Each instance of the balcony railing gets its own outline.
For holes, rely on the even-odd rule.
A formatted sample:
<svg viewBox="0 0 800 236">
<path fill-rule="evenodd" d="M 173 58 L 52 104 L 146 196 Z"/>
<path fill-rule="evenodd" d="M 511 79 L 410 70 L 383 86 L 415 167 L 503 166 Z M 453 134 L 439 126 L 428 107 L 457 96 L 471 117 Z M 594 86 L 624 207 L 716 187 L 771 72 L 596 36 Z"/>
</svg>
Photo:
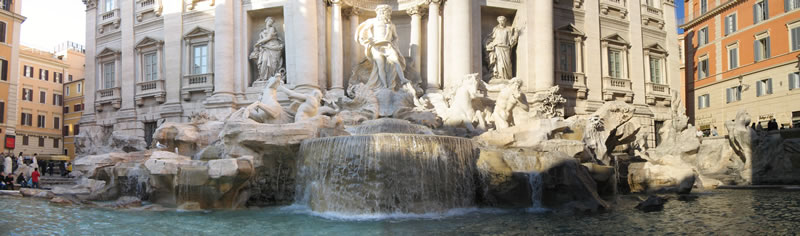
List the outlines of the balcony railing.
<svg viewBox="0 0 800 236">
<path fill-rule="evenodd" d="M 214 73 L 207 73 L 205 74 L 187 75 L 183 77 L 182 82 L 181 94 L 185 100 L 189 100 L 191 92 L 204 92 L 209 95 L 213 92 L 214 84 Z"/>
<path fill-rule="evenodd" d="M 96 105 L 95 106 L 98 111 L 102 111 L 102 105 L 107 103 L 111 103 L 114 107 L 114 108 L 119 109 L 121 104 L 121 87 L 115 87 L 113 88 L 103 89 L 97 90 L 96 95 L 95 101 Z"/>
<path fill-rule="evenodd" d="M 165 80 L 154 80 L 152 81 L 146 81 L 137 83 L 136 90 L 136 94 L 135 98 L 138 105 L 142 105 L 143 98 L 150 97 L 154 97 L 160 102 L 164 102 L 165 97 L 166 93 L 165 86 Z"/>
<path fill-rule="evenodd" d="M 646 85 L 646 102 L 651 105 L 655 105 L 657 100 L 665 100 L 669 105 L 670 99 L 670 89 L 668 85 L 661 84 L 649 82 Z"/>
<path fill-rule="evenodd" d="M 631 89 L 631 84 L 630 80 L 617 78 L 605 77 L 603 80 L 604 88 L 609 89 L 624 91 L 630 91 Z"/>
<path fill-rule="evenodd" d="M 573 89 L 577 90 L 577 94 L 578 98 L 585 98 L 587 90 L 586 82 L 586 78 L 585 74 L 577 72 L 570 72 L 556 71 L 556 84 L 563 88 L 569 89 Z"/>
<path fill-rule="evenodd" d="M 663 13 L 661 9 L 657 7 L 646 5 L 648 4 L 642 4 L 642 12 L 647 15 L 654 17 L 661 18 L 663 17 Z"/>
<path fill-rule="evenodd" d="M 112 23 L 120 19 L 120 13 L 119 9 L 115 9 L 104 13 L 101 13 L 98 17 L 98 25 L 104 25 Z"/>
<path fill-rule="evenodd" d="M 157 5 L 155 0 L 138 0 L 135 5 L 137 21 L 141 22 L 143 19 L 145 14 L 152 11 L 156 16 L 160 16 L 161 13 L 159 4 Z"/>
</svg>

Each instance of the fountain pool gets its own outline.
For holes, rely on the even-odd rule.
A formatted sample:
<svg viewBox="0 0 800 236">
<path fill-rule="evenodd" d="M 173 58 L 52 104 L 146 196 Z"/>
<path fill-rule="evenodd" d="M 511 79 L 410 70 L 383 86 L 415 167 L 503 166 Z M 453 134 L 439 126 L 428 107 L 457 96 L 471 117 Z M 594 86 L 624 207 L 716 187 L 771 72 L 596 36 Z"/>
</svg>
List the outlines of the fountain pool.
<svg viewBox="0 0 800 236">
<path fill-rule="evenodd" d="M 180 234 L 209 235 L 221 234 L 228 235 L 366 235 L 477 234 L 491 233 L 522 234 L 664 234 L 672 233 L 691 234 L 714 233 L 724 235 L 782 235 L 794 233 L 800 225 L 800 196 L 797 192 L 773 190 L 716 190 L 712 192 L 693 194 L 698 197 L 691 201 L 670 200 L 661 212 L 642 213 L 633 208 L 637 202 L 632 195 L 620 196 L 613 211 L 601 214 L 587 215 L 558 214 L 550 212 L 534 212 L 522 210 L 474 209 L 453 210 L 440 215 L 403 215 L 341 218 L 333 215 L 318 215 L 303 207 L 297 206 L 266 208 L 231 211 L 214 211 L 198 212 L 114 210 L 72 206 L 63 206 L 28 198 L 0 197 L 0 235 L 87 234 L 154 235 L 176 235 Z"/>
</svg>

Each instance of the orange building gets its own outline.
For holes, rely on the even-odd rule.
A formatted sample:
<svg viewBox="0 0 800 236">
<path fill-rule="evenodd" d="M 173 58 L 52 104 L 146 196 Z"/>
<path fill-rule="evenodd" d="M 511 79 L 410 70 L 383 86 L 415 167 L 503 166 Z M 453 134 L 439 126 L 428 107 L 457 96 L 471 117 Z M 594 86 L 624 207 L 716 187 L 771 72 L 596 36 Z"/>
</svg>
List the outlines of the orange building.
<svg viewBox="0 0 800 236">
<path fill-rule="evenodd" d="M 680 26 L 685 30 L 684 34 L 685 88 L 687 112 L 697 126 L 704 130 L 716 127 L 721 135 L 726 133 L 724 126 L 725 121 L 734 119 L 738 110 L 746 110 L 754 122 L 758 122 L 765 128 L 769 120 L 776 119 L 780 126 L 800 125 L 800 83 L 800 70 L 798 70 L 798 54 L 800 54 L 800 0 L 684 0 L 686 23 Z"/>
<path fill-rule="evenodd" d="M 38 154 L 41 158 L 58 155 L 63 155 L 63 147 L 62 126 L 64 121 L 63 112 L 64 99 L 63 86 L 69 65 L 58 58 L 52 53 L 22 46 L 20 54 L 20 61 L 19 86 L 17 100 L 20 118 L 16 128 L 16 153 L 22 152 L 26 155 Z"/>
<path fill-rule="evenodd" d="M 0 132 L 3 138 L 0 141 L 0 149 L 4 152 L 11 152 L 14 145 L 15 127 L 17 123 L 16 106 L 17 89 L 19 65 L 19 51 L 20 25 L 26 18 L 20 15 L 22 0 L 0 0 Z M 7 140 L 11 140 L 13 142 L 6 143 Z"/>
</svg>

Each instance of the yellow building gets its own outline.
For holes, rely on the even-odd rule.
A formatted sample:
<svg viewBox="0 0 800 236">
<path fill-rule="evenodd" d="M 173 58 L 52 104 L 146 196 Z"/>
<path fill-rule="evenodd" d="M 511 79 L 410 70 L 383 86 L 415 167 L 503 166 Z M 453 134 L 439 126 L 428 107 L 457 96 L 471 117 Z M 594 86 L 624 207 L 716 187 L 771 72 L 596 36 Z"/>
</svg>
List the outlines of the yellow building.
<svg viewBox="0 0 800 236">
<path fill-rule="evenodd" d="M 67 156 L 74 160 L 75 154 L 74 138 L 80 131 L 79 122 L 82 114 L 84 98 L 84 80 L 85 50 L 83 46 L 79 44 L 71 42 L 65 42 L 58 46 L 55 51 L 58 58 L 69 65 L 63 87 L 65 103 L 63 108 L 64 122 L 62 130 L 63 142 L 63 154 Z"/>
<path fill-rule="evenodd" d="M 63 119 L 62 108 L 64 104 L 63 89 L 63 84 L 69 65 L 60 60 L 52 53 L 22 46 L 20 50 L 20 61 L 19 86 L 17 99 L 19 119 L 16 129 L 16 144 L 15 153 L 22 152 L 26 155 L 38 154 L 40 156 L 45 157 L 62 154 L 63 143 L 62 132 Z"/>
<path fill-rule="evenodd" d="M 0 133 L 3 137 L 0 141 L 0 149 L 4 152 L 9 152 L 14 151 L 6 147 L 13 147 L 15 143 L 12 142 L 6 145 L 6 140 L 14 140 L 15 128 L 18 119 L 16 109 L 18 76 L 19 72 L 19 51 L 20 25 L 26 19 L 18 13 L 20 13 L 22 0 L 10 1 L 12 0 L 0 0 Z"/>
</svg>

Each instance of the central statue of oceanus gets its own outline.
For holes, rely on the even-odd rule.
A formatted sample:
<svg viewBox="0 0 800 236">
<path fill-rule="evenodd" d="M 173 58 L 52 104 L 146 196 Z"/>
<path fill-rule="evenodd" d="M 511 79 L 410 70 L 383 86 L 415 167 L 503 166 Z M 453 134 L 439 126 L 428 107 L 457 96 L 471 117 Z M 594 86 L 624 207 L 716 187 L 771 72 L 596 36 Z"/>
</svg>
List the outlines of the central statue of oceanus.
<svg viewBox="0 0 800 236">
<path fill-rule="evenodd" d="M 404 75 L 405 59 L 396 46 L 398 38 L 396 27 L 391 21 L 391 7 L 387 5 L 378 5 L 375 9 L 377 16 L 367 20 L 358 26 L 356 36 L 356 41 L 361 45 L 365 47 L 365 53 L 366 57 L 373 65 L 367 84 L 370 87 L 378 87 L 394 89 L 399 85 L 403 85 L 409 82 Z"/>
</svg>

